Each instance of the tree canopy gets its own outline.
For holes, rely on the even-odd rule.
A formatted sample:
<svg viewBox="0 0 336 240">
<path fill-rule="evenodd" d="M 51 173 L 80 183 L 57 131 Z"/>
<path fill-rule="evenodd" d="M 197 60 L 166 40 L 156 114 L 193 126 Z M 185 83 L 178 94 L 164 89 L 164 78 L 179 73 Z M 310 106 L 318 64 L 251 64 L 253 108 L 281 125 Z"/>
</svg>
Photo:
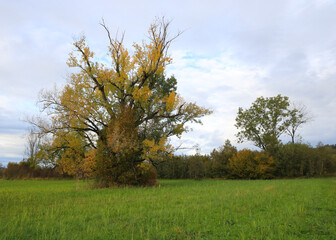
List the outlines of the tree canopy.
<svg viewBox="0 0 336 240">
<path fill-rule="evenodd" d="M 52 135 L 51 149 L 65 149 L 64 152 L 72 148 L 72 154 L 67 154 L 63 160 L 71 158 L 73 162 L 85 160 L 85 155 L 90 155 L 94 162 L 93 167 L 97 177 L 105 184 L 116 183 L 139 184 L 140 175 L 161 160 L 164 154 L 172 152 L 173 148 L 169 145 L 168 138 L 172 136 L 179 136 L 187 130 L 186 123 L 191 122 L 200 123 L 200 118 L 212 112 L 207 109 L 199 106 L 194 103 L 187 102 L 177 93 L 177 82 L 174 76 L 167 77 L 165 73 L 166 67 L 172 62 L 172 58 L 168 55 L 168 50 L 172 42 L 179 34 L 170 38 L 168 34 L 169 22 L 162 19 L 155 21 L 150 27 L 148 33 L 148 39 L 141 44 L 133 43 L 134 51 L 130 51 L 123 45 L 123 38 L 112 38 L 109 30 L 103 21 L 101 25 L 107 34 L 109 43 L 108 50 L 109 62 L 96 58 L 94 52 L 88 47 L 85 36 L 74 42 L 74 51 L 69 54 L 68 66 L 78 70 L 71 74 L 66 85 L 63 89 L 42 92 L 39 100 L 42 110 L 46 112 L 49 117 L 48 121 L 35 120 L 34 124 L 43 132 Z"/>
<path fill-rule="evenodd" d="M 279 95 L 267 98 L 259 97 L 253 102 L 251 107 L 247 109 L 239 108 L 235 125 L 239 130 L 237 136 L 239 142 L 247 141 L 251 141 L 258 147 L 273 154 L 280 141 L 280 136 L 285 133 L 291 136 L 293 144 L 297 131 L 298 127 L 307 122 L 307 115 L 303 108 L 290 107 L 289 97 Z"/>
</svg>

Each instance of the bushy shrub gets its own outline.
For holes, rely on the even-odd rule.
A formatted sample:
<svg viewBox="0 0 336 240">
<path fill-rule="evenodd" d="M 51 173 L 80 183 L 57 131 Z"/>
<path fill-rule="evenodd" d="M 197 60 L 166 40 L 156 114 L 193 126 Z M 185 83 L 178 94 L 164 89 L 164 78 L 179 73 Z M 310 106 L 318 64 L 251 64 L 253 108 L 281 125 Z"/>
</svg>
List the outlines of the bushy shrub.
<svg viewBox="0 0 336 240">
<path fill-rule="evenodd" d="M 29 178 L 33 177 L 33 169 L 30 169 L 28 165 L 27 165 L 23 162 L 20 163 L 22 164 L 11 162 L 9 162 L 6 169 L 4 171 L 4 175 L 5 179 L 14 179 Z"/>
<path fill-rule="evenodd" d="M 115 186 L 129 185 L 138 186 L 152 186 L 157 184 L 157 175 L 156 171 L 152 165 L 153 164 L 151 164 L 147 162 L 141 162 L 143 163 L 139 164 L 131 170 L 119 170 L 120 175 L 115 175 L 119 168 L 114 168 L 112 171 L 114 175 L 112 176 L 116 177 L 112 179 L 100 178 L 97 175 L 97 182 L 96 186 L 101 188 Z"/>
<path fill-rule="evenodd" d="M 31 167 L 29 163 L 25 161 L 21 161 L 20 163 L 16 163 L 12 162 L 8 163 L 7 168 L 4 169 L 3 173 L 3 177 L 6 179 L 21 179 L 40 178 L 50 178 L 61 177 L 55 170 L 54 168 L 42 168 L 38 166 L 34 167 L 35 168 Z"/>
<path fill-rule="evenodd" d="M 143 162 L 137 166 L 137 181 L 139 185 L 144 186 L 152 186 L 157 184 L 157 174 L 155 169 L 152 164 L 151 164 L 147 162 Z"/>
<path fill-rule="evenodd" d="M 268 154 L 264 152 L 253 151 L 246 149 L 240 151 L 229 159 L 229 174 L 231 178 L 248 179 L 266 179 L 273 178 L 274 168 L 274 159 Z"/>
<path fill-rule="evenodd" d="M 5 179 L 12 179 L 17 175 L 19 167 L 19 164 L 18 163 L 14 163 L 10 162 L 7 164 L 7 168 L 4 171 L 3 175 Z"/>
</svg>

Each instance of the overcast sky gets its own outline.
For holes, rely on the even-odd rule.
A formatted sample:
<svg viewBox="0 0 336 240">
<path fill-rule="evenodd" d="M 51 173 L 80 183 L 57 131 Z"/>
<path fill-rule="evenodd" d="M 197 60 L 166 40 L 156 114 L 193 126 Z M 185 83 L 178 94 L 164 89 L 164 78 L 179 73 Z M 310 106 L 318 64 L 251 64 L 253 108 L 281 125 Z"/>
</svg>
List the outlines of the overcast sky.
<svg viewBox="0 0 336 240">
<path fill-rule="evenodd" d="M 146 38 L 147 29 L 156 16 L 172 20 L 171 33 L 184 32 L 171 46 L 170 53 L 175 62 L 168 67 L 168 75 L 174 74 L 178 81 L 178 91 L 185 99 L 215 110 L 212 115 L 204 118 L 203 125 L 191 126 L 195 130 L 182 136 L 180 140 L 186 148 L 199 143 L 202 153 L 208 153 L 223 144 L 227 138 L 239 148 L 252 147 L 251 143 L 237 144 L 235 135 L 237 131 L 234 126 L 238 107 L 248 108 L 256 98 L 261 96 L 268 97 L 280 94 L 287 96 L 294 102 L 306 105 L 314 119 L 299 130 L 304 142 L 315 145 L 320 141 L 326 144 L 336 144 L 336 0 L 290 0 L 228 1 L 223 0 L 157 1 L 152 0 L 132 1 L 83 1 L 60 0 L 56 1 L 0 0 L 0 163 L 22 160 L 25 142 L 24 138 L 29 125 L 22 121 L 26 116 L 37 114 L 39 110 L 36 105 L 38 94 L 41 89 L 50 89 L 55 85 L 62 86 L 71 70 L 66 65 L 68 54 L 72 49 L 73 38 L 84 33 L 91 48 L 100 56 L 104 56 L 108 43 L 105 32 L 98 24 L 103 17 L 111 32 L 125 31 L 125 44 L 130 48 L 133 42 L 138 42 Z M 286 142 L 290 138 L 282 138 Z"/>
</svg>

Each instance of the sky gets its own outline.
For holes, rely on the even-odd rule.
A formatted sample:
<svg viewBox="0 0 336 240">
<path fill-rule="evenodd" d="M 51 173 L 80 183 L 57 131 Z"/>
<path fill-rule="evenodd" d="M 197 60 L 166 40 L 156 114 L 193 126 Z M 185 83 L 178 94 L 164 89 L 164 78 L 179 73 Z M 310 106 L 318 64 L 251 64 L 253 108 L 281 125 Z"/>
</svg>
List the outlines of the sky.
<svg viewBox="0 0 336 240">
<path fill-rule="evenodd" d="M 103 18 L 112 33 L 125 32 L 125 45 L 131 49 L 133 42 L 139 42 L 146 38 L 147 29 L 156 17 L 163 17 L 172 21 L 170 31 L 173 36 L 180 30 L 184 33 L 171 44 L 170 52 L 173 62 L 167 69 L 167 75 L 174 75 L 178 82 L 178 91 L 183 98 L 214 110 L 213 114 L 203 118 L 203 125 L 190 125 L 193 130 L 183 135 L 181 139 L 171 139 L 175 145 L 182 143 L 187 154 L 195 151 L 191 148 L 197 144 L 202 152 L 206 154 L 223 144 L 227 138 L 240 149 L 247 147 L 253 148 L 253 143 L 249 142 L 238 144 L 236 136 L 237 130 L 234 126 L 237 113 L 239 107 L 248 108 L 255 99 L 261 96 L 270 97 L 278 95 L 288 96 L 291 101 L 306 106 L 313 120 L 298 129 L 303 141 L 314 146 L 320 141 L 326 144 L 336 144 L 336 0 L 255 0 L 251 1 L 235 0 L 185 0 L 156 1 L 152 0 L 132 1 L 127 0 L 119 1 L 60 0 L 56 1 L 0 0 L 0 163 L 5 164 L 9 162 L 22 160 L 25 147 L 25 139 L 29 126 L 24 120 L 28 117 L 40 113 L 36 104 L 40 90 L 64 85 L 68 76 L 73 70 L 67 67 L 66 62 L 75 38 L 84 34 L 91 49 L 99 56 L 104 57 L 107 49 L 108 41 L 106 34 L 99 24 Z M 288 137 L 283 137 L 284 142 L 290 141 Z"/>
</svg>

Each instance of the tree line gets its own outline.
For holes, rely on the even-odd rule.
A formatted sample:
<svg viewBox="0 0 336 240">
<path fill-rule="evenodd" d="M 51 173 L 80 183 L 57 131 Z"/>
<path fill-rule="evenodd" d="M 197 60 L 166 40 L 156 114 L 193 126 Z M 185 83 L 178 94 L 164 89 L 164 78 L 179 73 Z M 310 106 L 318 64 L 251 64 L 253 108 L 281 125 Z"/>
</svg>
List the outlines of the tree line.
<svg viewBox="0 0 336 240">
<path fill-rule="evenodd" d="M 149 181 L 157 178 L 164 179 L 198 179 L 209 178 L 232 179 L 261 179 L 284 178 L 307 177 L 316 177 L 329 176 L 335 174 L 336 170 L 336 145 L 324 145 L 320 143 L 315 147 L 302 143 L 290 143 L 280 145 L 276 156 L 271 156 L 268 152 L 245 149 L 240 151 L 227 140 L 224 145 L 213 150 L 210 154 L 178 155 L 172 155 L 168 156 L 155 167 L 147 165 L 149 174 L 143 177 L 142 181 Z M 49 178 L 77 178 L 81 179 L 94 178 L 92 174 L 81 169 L 71 172 L 63 171 L 62 166 L 56 163 L 53 165 L 37 165 L 33 168 L 27 159 L 17 163 L 9 163 L 6 168 L 0 168 L 0 177 L 7 179 Z"/>
<path fill-rule="evenodd" d="M 268 153 L 264 151 L 255 151 L 248 149 L 239 150 L 228 141 L 222 146 L 213 150 L 210 154 L 206 155 L 197 154 L 191 155 L 174 156 L 167 159 L 157 169 L 159 178 L 168 179 L 194 179 L 213 178 L 236 179 L 261 179 L 284 178 L 309 177 L 314 177 L 329 176 L 335 174 L 336 170 L 336 145 L 326 145 L 320 144 L 315 147 L 302 143 L 293 143 L 281 144 L 276 155 L 272 156 Z"/>
</svg>

